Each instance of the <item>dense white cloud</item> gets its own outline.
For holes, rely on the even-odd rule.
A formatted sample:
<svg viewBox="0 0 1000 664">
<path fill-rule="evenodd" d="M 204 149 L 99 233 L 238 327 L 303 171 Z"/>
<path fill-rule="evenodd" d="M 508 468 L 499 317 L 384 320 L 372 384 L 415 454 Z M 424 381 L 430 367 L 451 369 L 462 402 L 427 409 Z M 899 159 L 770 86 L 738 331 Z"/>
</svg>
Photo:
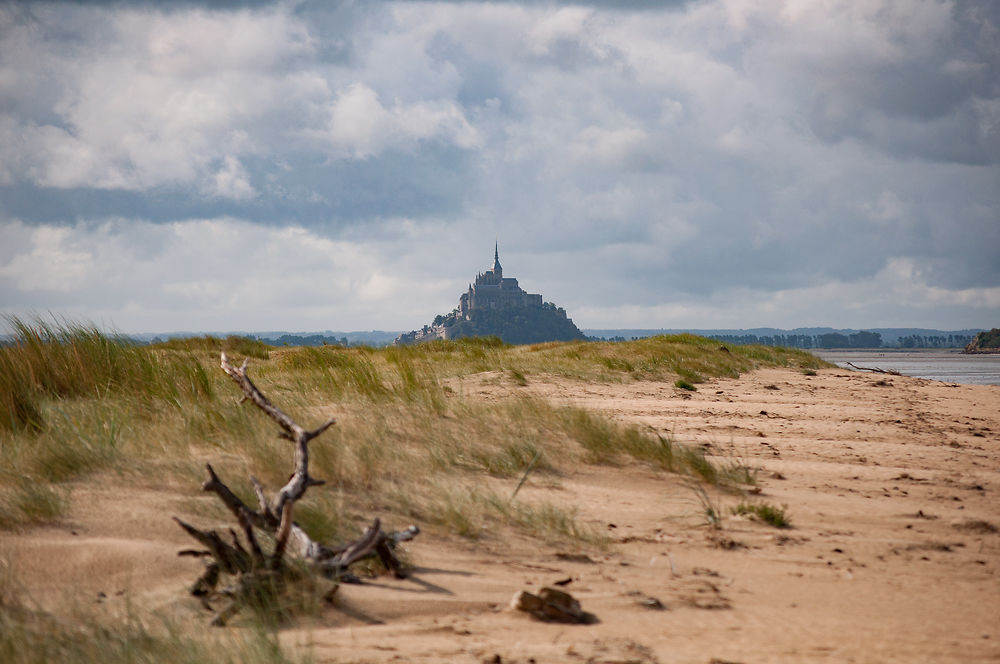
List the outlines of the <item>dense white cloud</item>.
<svg viewBox="0 0 1000 664">
<path fill-rule="evenodd" d="M 357 158 L 368 158 L 390 149 L 414 149 L 421 140 L 439 139 L 467 149 L 477 147 L 478 136 L 457 106 L 450 102 L 421 102 L 407 106 L 397 105 L 390 109 L 384 107 L 373 90 L 361 84 L 353 84 L 343 91 L 330 106 L 329 139 L 335 155 Z"/>
<path fill-rule="evenodd" d="M 68 4 L 40 4 L 3 10 L 3 40 L 10 45 L 4 68 L 10 94 L 16 95 L 25 87 L 47 87 L 42 94 L 53 97 L 50 106 L 27 113 L 4 114 L 4 141 L 11 135 L 19 137 L 17 155 L 24 178 L 42 187 L 144 190 L 162 185 L 194 186 L 211 173 L 215 162 L 268 147 L 255 143 L 263 134 L 274 140 L 272 129 L 263 127 L 284 105 L 306 102 L 310 91 L 300 78 L 286 79 L 288 64 L 310 52 L 306 27 L 282 10 L 223 12 L 192 11 L 163 13 L 148 8 L 78 7 Z M 219 195 L 231 198 L 233 190 L 223 187 Z"/>
<path fill-rule="evenodd" d="M 239 201 L 254 197 L 255 192 L 248 179 L 248 174 L 237 158 L 227 155 L 224 159 L 220 169 L 214 174 L 209 192 L 214 195 Z"/>
<path fill-rule="evenodd" d="M 452 269 L 453 278 L 407 279 L 404 275 L 434 267 L 420 255 L 446 240 L 452 229 L 442 226 L 418 238 L 412 220 L 395 220 L 383 228 L 397 231 L 398 240 L 387 242 L 377 238 L 333 241 L 298 226 L 268 228 L 229 217 L 158 224 L 118 219 L 61 226 L 6 223 L 0 230 L 11 241 L 0 260 L 0 293 L 22 297 L 18 310 L 53 311 L 115 324 L 128 330 L 227 329 L 297 329 L 398 328 L 407 320 L 396 311 L 402 291 L 415 309 L 444 312 L 457 304 L 456 281 L 464 275 Z M 1000 287 L 949 289 L 929 285 L 927 273 L 911 259 L 891 258 L 874 276 L 849 282 L 832 281 L 813 286 L 766 291 L 736 285 L 720 289 L 705 298 L 678 294 L 670 302 L 647 305 L 614 302 L 601 306 L 569 284 L 553 279 L 556 288 L 565 287 L 562 304 L 570 304 L 570 314 L 594 327 L 661 327 L 685 320 L 698 320 L 700 326 L 726 327 L 735 319 L 747 326 L 795 326 L 806 318 L 813 324 L 864 327 L 871 318 L 886 315 L 914 326 L 926 317 L 947 315 L 952 328 L 974 327 L 1000 307 Z M 627 245 L 610 245 L 602 249 L 596 262 L 656 263 L 656 250 L 643 251 Z M 531 289 L 538 281 L 527 277 L 522 284 Z M 517 256 L 505 263 L 518 265 Z"/>
<path fill-rule="evenodd" d="M 0 300 L 3 309 L 63 309 L 132 329 L 256 327 L 298 329 L 413 327 L 450 308 L 467 279 L 487 264 L 493 239 L 499 236 L 506 266 L 527 288 L 559 303 L 584 327 L 740 327 L 752 325 L 918 325 L 946 328 L 992 324 L 1000 307 L 1000 9 L 986 0 L 855 0 L 665 3 L 576 3 L 395 2 L 333 3 L 289 0 L 223 9 L 198 5 L 31 3 L 0 8 Z M 252 317 L 236 303 L 257 298 Z"/>
<path fill-rule="evenodd" d="M 944 329 L 978 328 L 983 320 L 991 320 L 1000 306 L 1000 287 L 951 290 L 928 285 L 926 275 L 909 259 L 890 259 L 884 268 L 873 276 L 852 282 L 831 281 L 817 286 L 769 291 L 736 287 L 720 289 L 707 298 L 681 297 L 675 302 L 647 307 L 632 305 L 601 307 L 582 305 L 575 310 L 577 315 L 593 320 L 613 322 L 613 327 L 647 328 L 651 320 L 664 323 L 681 320 L 698 320 L 702 328 L 727 328 L 737 319 L 743 328 L 776 327 L 795 328 L 803 320 L 809 320 L 811 325 L 854 328 L 877 327 L 870 324 L 871 320 L 893 321 L 901 326 L 918 325 L 923 321 L 945 321 Z"/>
<path fill-rule="evenodd" d="M 119 219 L 75 223 L 71 226 L 29 225 L 16 221 L 0 225 L 0 233 L 10 240 L 0 260 L 0 293 L 20 310 L 52 311 L 111 322 L 130 330 L 225 329 L 340 329 L 371 320 L 370 326 L 394 327 L 400 323 L 391 310 L 402 290 L 415 305 L 432 308 L 449 300 L 447 284 L 433 279 L 410 283 L 395 270 L 411 260 L 398 257 L 402 247 L 394 242 L 331 240 L 299 226 L 268 227 L 226 217 L 213 219 L 192 219 L 165 224 Z"/>
</svg>

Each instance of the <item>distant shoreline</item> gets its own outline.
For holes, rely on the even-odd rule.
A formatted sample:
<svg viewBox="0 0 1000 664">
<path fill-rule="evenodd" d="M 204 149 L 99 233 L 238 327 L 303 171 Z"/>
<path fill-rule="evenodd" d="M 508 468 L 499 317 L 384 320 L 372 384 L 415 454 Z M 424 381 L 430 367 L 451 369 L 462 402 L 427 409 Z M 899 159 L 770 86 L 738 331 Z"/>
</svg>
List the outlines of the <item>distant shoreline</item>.
<svg viewBox="0 0 1000 664">
<path fill-rule="evenodd" d="M 901 352 L 922 350 L 941 351 L 962 351 L 980 329 L 942 330 L 922 328 L 869 328 L 862 330 L 847 328 L 818 328 L 680 329 L 626 328 L 618 329 L 579 328 L 588 339 L 601 340 L 628 340 L 660 335 L 690 334 L 719 339 L 721 343 L 796 347 L 809 351 L 842 350 L 890 352 Z M 187 331 L 124 333 L 110 331 L 143 344 L 164 341 L 168 339 L 210 336 L 224 338 L 232 335 L 252 338 L 274 345 L 359 345 L 382 346 L 390 344 L 401 332 L 397 330 L 385 330 L 292 332 L 269 330 L 252 332 L 243 330 L 229 331 Z M 848 338 L 859 333 L 881 334 L 882 346 L 864 347 L 815 345 L 821 335 L 841 335 Z M 812 339 L 810 344 L 801 343 L 806 336 Z M 990 355 L 995 353 L 979 351 L 976 355 Z M 5 341 L 5 335 L 0 335 L 0 345 Z M 904 340 L 914 345 L 908 346 L 900 341 Z"/>
<path fill-rule="evenodd" d="M 857 366 L 897 371 L 906 376 L 927 379 L 949 383 L 977 385 L 1000 385 L 1000 353 L 965 353 L 958 349 L 879 349 L 813 349 L 813 354 L 844 369 L 857 371 L 847 365 L 848 361 Z"/>
</svg>

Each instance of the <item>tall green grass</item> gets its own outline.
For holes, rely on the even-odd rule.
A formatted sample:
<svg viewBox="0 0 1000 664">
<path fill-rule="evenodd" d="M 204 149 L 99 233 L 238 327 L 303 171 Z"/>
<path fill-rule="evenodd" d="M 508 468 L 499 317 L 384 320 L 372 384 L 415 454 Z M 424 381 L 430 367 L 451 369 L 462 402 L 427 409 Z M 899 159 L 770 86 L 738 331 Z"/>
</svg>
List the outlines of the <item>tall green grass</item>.
<svg viewBox="0 0 1000 664">
<path fill-rule="evenodd" d="M 210 391 L 203 366 L 195 362 L 163 358 L 121 336 L 108 336 L 92 325 L 42 320 L 27 321 L 7 315 L 5 320 L 13 338 L 9 346 L 0 347 L 0 427 L 12 431 L 41 431 L 47 424 L 42 401 L 87 398 L 106 400 L 116 395 L 125 395 L 134 400 L 149 405 L 155 402 L 177 403 L 182 396 L 204 396 Z"/>
<path fill-rule="evenodd" d="M 92 325 L 37 319 L 30 321 L 8 316 L 4 319 L 13 339 L 0 349 L 0 451 L 4 460 L 0 472 L 0 528 L 18 527 L 56 518 L 65 504 L 62 492 L 50 486 L 133 459 L 143 458 L 150 449 L 163 445 L 154 424 L 185 420 L 202 407 L 212 408 L 219 379 L 210 376 L 204 364 L 189 353 L 165 354 L 138 346 L 125 337 L 105 334 Z"/>
<path fill-rule="evenodd" d="M 277 404 L 303 426 L 314 426 L 333 415 L 339 423 L 311 444 L 312 473 L 329 484 L 310 493 L 311 507 L 301 509 L 303 524 L 321 538 L 353 529 L 352 506 L 364 505 L 403 515 L 420 502 L 449 504 L 427 480 L 490 482 L 496 495 L 512 494 L 521 478 L 554 482 L 577 463 L 616 465 L 637 462 L 714 483 L 740 482 L 738 470 L 714 463 L 700 452 L 644 427 L 620 423 L 585 409 L 561 406 L 508 389 L 489 401 L 454 393 L 452 378 L 489 371 L 520 386 L 542 375 L 608 381 L 731 376 L 758 366 L 821 366 L 817 358 L 797 351 L 751 347 L 721 348 L 717 342 L 688 335 L 659 337 L 624 343 L 552 343 L 512 348 L 495 339 L 465 339 L 386 349 L 326 347 L 270 348 L 252 340 L 197 338 L 141 347 L 86 325 L 7 319 L 15 341 L 0 351 L 0 442 L 5 464 L 0 471 L 0 507 L 9 511 L 0 528 L 18 527 L 56 518 L 66 499 L 60 484 L 94 472 L 137 470 L 129 476 L 163 478 L 166 471 L 187 486 L 198 487 L 204 470 L 193 458 L 211 460 L 236 488 L 246 475 L 255 474 L 272 489 L 284 483 L 293 458 L 292 445 L 275 437 L 277 426 L 250 403 L 238 404 L 239 391 L 218 368 L 219 350 L 255 352 L 250 368 L 254 381 Z M 498 509 L 487 499 L 458 505 L 490 523 L 530 529 L 560 520 L 529 517 L 543 508 L 528 504 L 519 496 L 516 509 Z M 456 511 L 440 523 L 456 532 L 470 532 Z M 562 533 L 583 532 L 579 527 L 551 525 Z"/>
<path fill-rule="evenodd" d="M 258 359 L 268 359 L 273 347 L 259 340 L 243 336 L 231 335 L 223 339 L 210 335 L 204 335 L 196 337 L 181 337 L 171 338 L 166 341 L 150 344 L 149 348 L 156 350 L 164 350 L 198 352 L 206 352 L 211 356 L 218 357 L 220 351 Z"/>
</svg>

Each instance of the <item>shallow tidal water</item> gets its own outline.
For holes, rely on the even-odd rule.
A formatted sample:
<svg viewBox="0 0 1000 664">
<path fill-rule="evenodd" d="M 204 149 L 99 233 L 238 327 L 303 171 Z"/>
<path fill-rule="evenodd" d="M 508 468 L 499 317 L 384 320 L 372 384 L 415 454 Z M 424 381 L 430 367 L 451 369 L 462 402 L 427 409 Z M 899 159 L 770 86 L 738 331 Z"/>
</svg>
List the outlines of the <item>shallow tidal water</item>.
<svg viewBox="0 0 1000 664">
<path fill-rule="evenodd" d="M 840 367 L 850 369 L 848 362 L 861 367 L 894 370 L 904 375 L 960 384 L 1000 385 L 1000 354 L 963 354 L 957 349 L 940 350 L 910 349 L 906 350 L 888 349 L 862 350 L 846 350 L 842 349 L 824 350 L 820 349 L 810 351 L 819 357 Z"/>
</svg>

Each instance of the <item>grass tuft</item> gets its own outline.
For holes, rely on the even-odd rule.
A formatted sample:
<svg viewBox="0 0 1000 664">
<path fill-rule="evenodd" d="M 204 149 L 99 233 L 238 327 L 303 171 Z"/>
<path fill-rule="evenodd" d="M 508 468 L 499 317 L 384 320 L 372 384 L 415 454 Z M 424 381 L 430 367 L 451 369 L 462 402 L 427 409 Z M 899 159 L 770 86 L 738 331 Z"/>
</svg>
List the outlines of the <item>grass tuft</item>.
<svg viewBox="0 0 1000 664">
<path fill-rule="evenodd" d="M 714 530 L 721 530 L 723 526 L 723 514 L 718 497 L 712 498 L 703 484 L 692 478 L 687 484 L 693 492 L 699 503 L 701 515 L 707 525 Z"/>
<path fill-rule="evenodd" d="M 791 527 L 791 523 L 786 512 L 786 507 L 779 507 L 769 503 L 763 502 L 741 502 L 732 508 L 732 513 L 738 515 L 746 515 L 761 521 L 776 528 L 787 528 Z"/>
<path fill-rule="evenodd" d="M 516 369 L 509 369 L 509 373 L 511 377 L 517 385 L 522 386 L 526 386 L 528 382 L 524 374 Z"/>
<path fill-rule="evenodd" d="M 444 527 L 452 533 L 474 540 L 496 533 L 500 526 L 512 526 L 533 537 L 552 542 L 577 541 L 601 547 L 607 545 L 607 538 L 595 528 L 578 522 L 573 511 L 545 501 L 534 503 L 512 500 L 487 488 L 470 485 L 459 486 L 454 483 L 439 482 L 431 486 L 433 491 L 418 503 L 410 502 L 410 515 L 426 523 Z"/>
<path fill-rule="evenodd" d="M 62 516 L 67 505 L 64 492 L 49 484 L 33 480 L 29 478 L 19 477 L 12 484 L 0 487 L 0 530 L 15 530 L 24 527 L 54 522 Z"/>
<path fill-rule="evenodd" d="M 275 636 L 260 629 L 244 630 L 237 634 L 211 635 L 193 635 L 177 627 L 168 625 L 156 630 L 151 629 L 135 618 L 111 625 L 105 625 L 92 618 L 82 618 L 70 622 L 17 606 L 0 606 L 0 660 L 7 664 L 36 664 L 40 662 L 71 662 L 77 664 L 194 664 L 213 662 L 220 664 L 278 664 L 309 661 L 304 658 L 291 655 L 282 650 Z"/>
</svg>

